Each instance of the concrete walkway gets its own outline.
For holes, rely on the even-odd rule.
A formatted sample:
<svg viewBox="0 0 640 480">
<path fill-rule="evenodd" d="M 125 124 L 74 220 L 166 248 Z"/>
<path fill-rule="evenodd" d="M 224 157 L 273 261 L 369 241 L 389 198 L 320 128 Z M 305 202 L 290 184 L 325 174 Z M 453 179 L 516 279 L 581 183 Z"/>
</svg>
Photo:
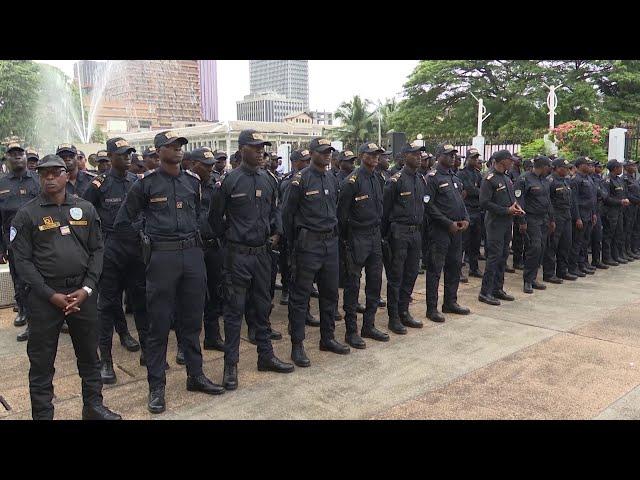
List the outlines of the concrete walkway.
<svg viewBox="0 0 640 480">
<path fill-rule="evenodd" d="M 473 309 L 470 316 L 447 315 L 446 324 L 436 324 L 425 319 L 425 276 L 420 276 L 414 292 L 413 315 L 425 320 L 425 329 L 411 329 L 406 336 L 393 335 L 388 344 L 367 340 L 367 348 L 342 357 L 318 350 L 319 330 L 307 327 L 306 349 L 313 366 L 285 375 L 257 372 L 255 347 L 242 340 L 238 390 L 215 397 L 185 391 L 185 368 L 175 364 L 175 335 L 170 336 L 166 413 L 153 419 L 544 419 L 640 418 L 640 261 L 560 285 L 547 284 L 547 290 L 528 295 L 523 293 L 521 272 L 507 275 L 506 290 L 518 299 L 496 308 L 477 302 L 480 279 L 471 278 L 469 284 L 461 285 L 459 302 Z M 30 419 L 27 347 L 14 341 L 19 329 L 12 326 L 13 313 L 8 309 L 0 311 L 0 393 L 12 409 L 8 412 L 0 405 L 0 419 Z M 148 419 L 146 370 L 138 365 L 138 354 L 128 353 L 115 338 L 114 352 L 118 384 L 104 388 L 105 403 L 128 419 Z M 62 334 L 56 364 L 56 419 L 78 419 L 81 411 L 80 385 L 70 338 Z M 222 376 L 222 353 L 204 351 L 205 372 L 218 383 Z M 286 333 L 286 308 L 277 304 L 271 319 L 275 329 Z M 287 336 L 273 344 L 277 355 L 288 360 L 290 348 Z M 386 331 L 386 309 L 379 309 L 377 325 Z M 344 338 L 344 322 L 337 323 L 336 338 Z M 312 310 L 317 316 L 317 301 L 312 301 Z"/>
</svg>

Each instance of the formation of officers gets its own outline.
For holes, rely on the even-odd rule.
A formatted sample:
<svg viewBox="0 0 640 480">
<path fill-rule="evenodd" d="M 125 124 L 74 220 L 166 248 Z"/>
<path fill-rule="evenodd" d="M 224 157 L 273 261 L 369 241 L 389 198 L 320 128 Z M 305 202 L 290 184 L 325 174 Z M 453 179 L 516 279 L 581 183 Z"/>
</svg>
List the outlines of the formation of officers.
<svg viewBox="0 0 640 480">
<path fill-rule="evenodd" d="M 320 327 L 319 349 L 341 355 L 366 347 L 366 341 L 390 341 L 390 335 L 374 325 L 377 308 L 386 305 L 381 296 L 383 270 L 387 279 L 388 331 L 400 336 L 424 324 L 408 312 L 417 275 L 426 271 L 426 318 L 444 323 L 446 313 L 466 315 L 471 311 L 457 303 L 458 283 L 468 282 L 462 263 L 469 264 L 469 276 L 483 278 L 478 300 L 493 306 L 515 298 L 503 290 L 505 273 L 523 269 L 523 292 L 546 289 L 544 281 L 558 284 L 640 258 L 640 192 L 635 163 L 607 162 L 608 176 L 603 178 L 600 164 L 582 156 L 573 162 L 541 156 L 526 161 L 504 149 L 491 156 L 487 172 L 481 174 L 484 162 L 476 148 L 467 149 L 464 167 L 454 146 L 441 143 L 433 156 L 418 141 L 404 146 L 390 170 L 389 153 L 374 143 L 360 145 L 357 152 L 336 152 L 327 138 L 314 138 L 307 148 L 291 152 L 291 172 L 281 177 L 276 173 L 281 158 L 264 150 L 271 145 L 258 131 L 244 130 L 238 138 L 239 150 L 229 159 L 232 169 L 227 171 L 227 154 L 205 148 L 184 152 L 188 140 L 170 131 L 156 134 L 153 147 L 138 155 L 124 138 L 111 138 L 93 160 L 100 171 L 86 172 L 86 158 L 72 145 L 64 144 L 43 158 L 17 144 L 9 144 L 5 157 L 9 172 L 0 179 L 0 210 L 2 229 L 1 261 L 9 260 L 18 306 L 15 326 L 29 325 L 17 340 L 28 340 L 29 382 L 33 419 L 52 419 L 54 365 L 59 334 L 66 329 L 71 336 L 82 384 L 83 419 L 121 419 L 103 404 L 102 385 L 117 382 L 111 353 L 114 329 L 128 351 L 141 351 L 139 363 L 148 369 L 148 411 L 164 412 L 168 337 L 174 329 L 178 346 L 177 363 L 186 365 L 186 390 L 218 395 L 237 388 L 241 324 L 247 322 L 250 342 L 257 346 L 257 370 L 288 373 L 311 364 L 304 347 L 306 327 Z M 291 364 L 275 357 L 271 341 L 283 338 L 269 322 L 276 286 L 282 289 L 280 303 L 288 306 L 288 331 L 291 341 Z M 204 349 L 225 352 L 221 386 L 204 374 L 200 339 L 204 326 Z M 335 338 L 340 287 L 343 291 L 345 344 Z M 134 316 L 138 341 L 128 332 L 123 305 L 123 295 Z M 309 313 L 310 298 L 319 298 L 319 321 Z M 365 305 L 357 302 L 364 269 Z M 443 300 L 438 311 L 438 286 L 443 275 Z M 479 267 L 480 259 L 487 260 L 484 274 Z M 507 262 L 513 251 L 513 269 Z M 281 286 L 275 283 L 280 270 Z"/>
</svg>

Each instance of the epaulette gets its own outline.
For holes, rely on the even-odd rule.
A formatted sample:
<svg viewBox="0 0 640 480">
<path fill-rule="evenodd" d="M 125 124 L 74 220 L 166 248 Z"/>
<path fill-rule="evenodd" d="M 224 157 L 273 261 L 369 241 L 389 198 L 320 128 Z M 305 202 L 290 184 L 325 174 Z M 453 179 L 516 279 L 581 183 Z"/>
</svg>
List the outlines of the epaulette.
<svg viewBox="0 0 640 480">
<path fill-rule="evenodd" d="M 491 180 L 489 179 L 493 178 L 494 174 L 493 173 L 489 173 L 486 178 L 487 180 Z"/>
<path fill-rule="evenodd" d="M 197 179 L 199 181 L 201 180 L 198 174 L 195 173 L 190 170 L 184 170 L 185 172 L 186 173 Z"/>
<path fill-rule="evenodd" d="M 434 176 L 436 175 L 436 171 L 432 170 L 430 171 L 429 171 L 427 175 L 430 176 Z"/>
<path fill-rule="evenodd" d="M 106 179 L 106 175 L 104 174 L 100 174 L 93 179 L 91 183 L 97 187 L 98 188 L 100 188 L 102 184 L 105 180 Z"/>
<path fill-rule="evenodd" d="M 145 178 L 154 174 L 157 172 L 157 169 L 147 170 L 143 175 L 143 178 Z"/>
<path fill-rule="evenodd" d="M 84 170 L 84 173 L 88 176 L 92 178 L 95 178 L 97 175 L 91 172 Z"/>
<path fill-rule="evenodd" d="M 355 183 L 357 179 L 357 175 L 355 173 L 350 176 L 349 181 L 351 183 Z"/>
<path fill-rule="evenodd" d="M 395 182 L 397 182 L 401 176 L 401 171 L 400 171 L 395 174 L 391 176 L 389 180 Z"/>
<path fill-rule="evenodd" d="M 296 173 L 291 183 L 293 185 L 299 186 L 302 176 L 301 171 L 300 171 Z"/>
<path fill-rule="evenodd" d="M 275 174 L 272 173 L 274 172 L 269 171 L 271 170 L 266 169 L 267 173 L 269 173 L 277 182 L 278 180 L 278 179 Z"/>
</svg>

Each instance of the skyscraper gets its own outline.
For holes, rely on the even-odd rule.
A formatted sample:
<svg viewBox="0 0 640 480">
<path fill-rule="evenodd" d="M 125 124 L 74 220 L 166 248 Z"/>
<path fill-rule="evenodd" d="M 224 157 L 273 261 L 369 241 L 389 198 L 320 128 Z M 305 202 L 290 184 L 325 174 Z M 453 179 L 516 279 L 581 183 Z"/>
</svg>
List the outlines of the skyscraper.
<svg viewBox="0 0 640 480">
<path fill-rule="evenodd" d="M 202 118 L 206 121 L 216 122 L 219 120 L 218 115 L 217 79 L 217 65 L 216 60 L 199 60 L 200 80 Z"/>
<path fill-rule="evenodd" d="M 308 110 L 309 106 L 308 71 L 308 60 L 250 60 L 250 94 L 258 94 L 268 92 L 274 92 L 292 100 L 297 100 L 303 102 L 303 110 Z"/>
</svg>

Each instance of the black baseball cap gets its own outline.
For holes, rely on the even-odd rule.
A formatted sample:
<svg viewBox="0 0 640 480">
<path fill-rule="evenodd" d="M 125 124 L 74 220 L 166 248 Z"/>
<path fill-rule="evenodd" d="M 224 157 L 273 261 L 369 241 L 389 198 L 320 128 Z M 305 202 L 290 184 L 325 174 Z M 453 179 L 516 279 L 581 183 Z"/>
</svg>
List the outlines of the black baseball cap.
<svg viewBox="0 0 640 480">
<path fill-rule="evenodd" d="M 77 155 L 81 156 L 86 158 L 86 156 L 83 151 L 79 150 L 77 151 Z"/>
<path fill-rule="evenodd" d="M 192 157 L 192 151 L 184 151 L 183 154 L 182 160 L 185 161 L 191 161 Z"/>
<path fill-rule="evenodd" d="M 107 156 L 108 152 L 105 150 L 101 150 L 96 153 L 96 162 L 109 161 L 108 154 Z"/>
<path fill-rule="evenodd" d="M 191 151 L 190 159 L 195 162 L 199 162 L 205 165 L 213 165 L 215 162 L 215 158 L 213 153 L 207 148 L 198 148 Z"/>
<path fill-rule="evenodd" d="M 457 153 L 458 151 L 452 144 L 448 143 L 442 143 L 437 146 L 436 151 L 436 156 L 440 156 L 438 155 L 453 153 L 453 152 Z"/>
<path fill-rule="evenodd" d="M 626 166 L 637 165 L 638 163 L 639 162 L 629 159 L 624 162 L 624 166 Z"/>
<path fill-rule="evenodd" d="M 297 149 L 292 152 L 290 156 L 290 161 L 292 162 L 301 161 L 301 160 L 305 161 L 309 161 L 311 157 L 309 150 L 305 149 Z"/>
<path fill-rule="evenodd" d="M 158 155 L 156 148 L 152 146 L 147 148 L 143 151 L 142 156 L 145 157 L 149 156 Z"/>
<path fill-rule="evenodd" d="M 512 153 L 508 150 L 504 149 L 496 152 L 492 155 L 494 161 L 498 162 L 507 159 L 511 159 L 513 158 Z"/>
<path fill-rule="evenodd" d="M 393 151 L 391 150 L 386 150 L 386 149 L 379 154 L 382 156 L 388 156 L 392 155 Z"/>
<path fill-rule="evenodd" d="M 115 137 L 107 140 L 106 144 L 106 148 L 107 152 L 111 153 L 120 154 L 124 154 L 134 152 L 137 150 L 130 145 L 124 138 L 119 137 Z"/>
<path fill-rule="evenodd" d="M 426 151 L 426 147 L 422 145 L 416 140 L 415 139 L 412 143 L 408 143 L 403 146 L 400 153 L 402 154 L 407 153 L 422 151 Z"/>
<path fill-rule="evenodd" d="M 219 150 L 217 150 L 214 152 L 214 156 L 215 160 L 219 160 L 221 158 L 227 158 L 227 155 L 225 151 Z"/>
<path fill-rule="evenodd" d="M 63 159 L 56 154 L 49 154 L 42 158 L 38 163 L 36 167 L 37 171 L 39 169 L 53 167 L 58 167 L 63 168 L 66 172 L 66 165 Z"/>
<path fill-rule="evenodd" d="M 138 153 L 133 153 L 131 157 L 132 164 L 133 163 L 134 163 L 138 165 L 143 165 L 144 162 L 142 154 Z"/>
<path fill-rule="evenodd" d="M 182 145 L 188 144 L 188 140 L 184 137 L 179 136 L 176 132 L 172 131 L 165 131 L 157 134 L 154 138 L 154 145 L 156 149 L 160 148 L 160 147 L 169 145 L 173 143 L 179 143 Z"/>
<path fill-rule="evenodd" d="M 273 160 L 277 159 L 281 159 L 283 158 L 276 153 L 278 152 L 270 152 L 269 155 L 272 161 Z"/>
<path fill-rule="evenodd" d="M 24 152 L 25 151 L 23 147 L 18 143 L 16 142 L 12 142 L 11 144 L 10 142 L 6 149 L 6 153 L 8 153 L 13 150 L 20 150 Z"/>
<path fill-rule="evenodd" d="M 62 153 L 66 152 L 71 153 L 75 155 L 77 154 L 77 150 L 75 146 L 71 144 L 65 143 L 58 146 L 56 151 L 56 155 L 60 155 L 60 153 Z"/>
<path fill-rule="evenodd" d="M 264 145 L 271 146 L 271 142 L 265 140 L 264 135 L 258 131 L 251 129 L 241 131 L 238 140 L 238 145 L 241 146 L 245 145 L 258 146 Z"/>
<path fill-rule="evenodd" d="M 585 157 L 579 157 L 573 162 L 576 167 L 578 167 L 583 164 L 590 164 L 591 162 L 589 158 Z"/>
<path fill-rule="evenodd" d="M 309 151 L 316 151 L 320 153 L 324 153 L 328 151 L 336 151 L 331 145 L 331 143 L 328 139 L 320 137 L 312 139 L 309 145 Z"/>
<path fill-rule="evenodd" d="M 365 153 L 384 153 L 385 150 L 374 143 L 365 143 L 360 146 L 358 151 L 360 154 Z M 345 153 L 347 152 L 342 152 Z"/>
<path fill-rule="evenodd" d="M 25 150 L 27 160 L 34 159 L 39 160 L 39 156 L 38 152 L 34 149 L 29 147 Z"/>
<path fill-rule="evenodd" d="M 567 159 L 560 157 L 555 159 L 551 162 L 552 167 L 555 168 L 563 167 L 566 168 L 570 168 L 571 164 Z"/>
<path fill-rule="evenodd" d="M 358 157 L 350 150 L 346 150 L 342 152 L 340 152 L 338 159 L 340 162 L 343 161 L 354 161 Z M 366 152 L 360 152 L 363 153 L 369 153 L 368 151 Z M 362 150 L 362 146 L 361 145 L 360 150 Z"/>
<path fill-rule="evenodd" d="M 608 161 L 606 165 L 606 166 L 608 170 L 612 170 L 617 167 L 620 166 L 624 165 L 623 164 L 615 159 L 611 159 L 613 160 Z"/>
<path fill-rule="evenodd" d="M 468 158 L 478 156 L 480 156 L 480 154 L 477 148 L 473 147 L 472 147 L 468 149 L 467 150 L 466 157 Z"/>
</svg>

